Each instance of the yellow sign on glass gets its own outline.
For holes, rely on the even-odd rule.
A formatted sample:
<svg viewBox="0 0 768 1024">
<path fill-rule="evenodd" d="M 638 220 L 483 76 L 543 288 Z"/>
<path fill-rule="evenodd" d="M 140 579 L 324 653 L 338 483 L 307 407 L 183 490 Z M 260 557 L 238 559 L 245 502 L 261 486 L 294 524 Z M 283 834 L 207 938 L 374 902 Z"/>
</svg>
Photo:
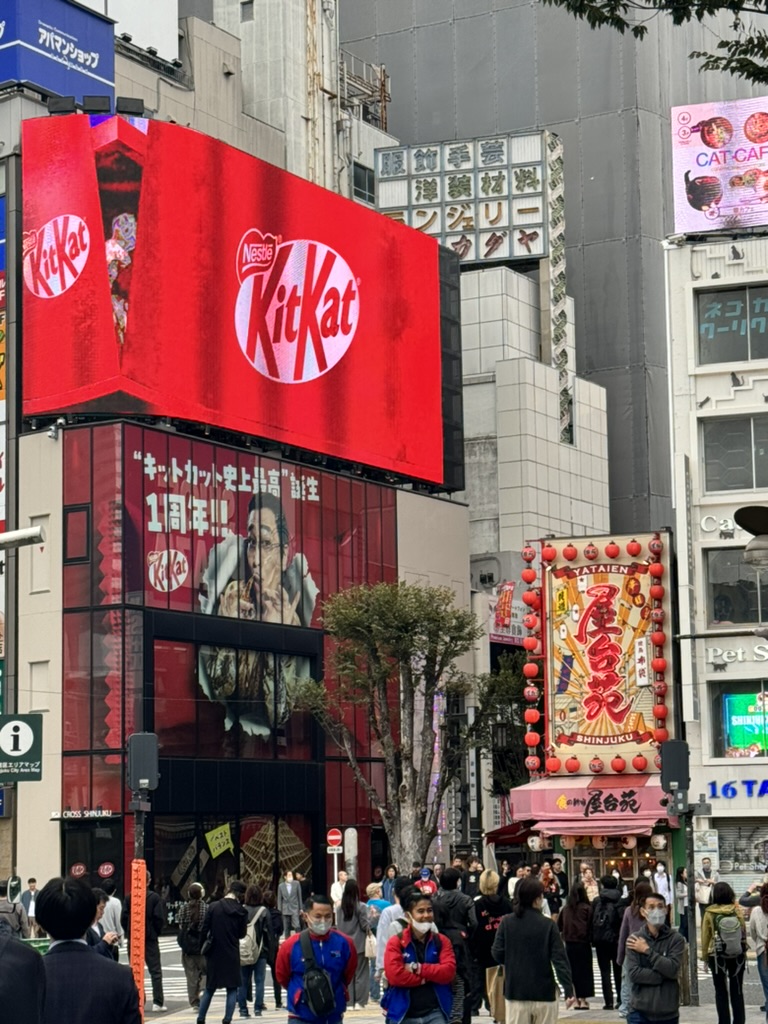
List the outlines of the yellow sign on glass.
<svg viewBox="0 0 768 1024">
<path fill-rule="evenodd" d="M 234 848 L 232 840 L 230 825 L 226 824 L 205 833 L 205 838 L 213 859 L 228 851 L 234 852 Z"/>
</svg>

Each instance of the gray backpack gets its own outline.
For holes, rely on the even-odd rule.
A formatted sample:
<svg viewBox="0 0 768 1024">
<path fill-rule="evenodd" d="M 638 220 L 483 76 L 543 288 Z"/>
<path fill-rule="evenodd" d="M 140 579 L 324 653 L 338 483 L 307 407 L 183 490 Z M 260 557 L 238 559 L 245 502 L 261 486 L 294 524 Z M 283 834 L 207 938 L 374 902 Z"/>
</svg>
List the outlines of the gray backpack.
<svg viewBox="0 0 768 1024">
<path fill-rule="evenodd" d="M 743 931 L 741 922 L 735 914 L 716 914 L 714 923 L 715 939 L 715 956 L 727 959 L 732 959 L 742 955 L 744 951 Z"/>
</svg>

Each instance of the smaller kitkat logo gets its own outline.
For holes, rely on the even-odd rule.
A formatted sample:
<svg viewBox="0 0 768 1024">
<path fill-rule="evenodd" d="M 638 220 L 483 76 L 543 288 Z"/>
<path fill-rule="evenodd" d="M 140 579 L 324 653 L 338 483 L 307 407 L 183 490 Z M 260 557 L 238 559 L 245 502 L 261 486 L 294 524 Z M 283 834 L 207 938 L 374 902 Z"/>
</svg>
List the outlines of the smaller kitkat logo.
<svg viewBox="0 0 768 1024">
<path fill-rule="evenodd" d="M 183 585 L 189 575 L 189 564 L 186 555 L 181 551 L 171 549 L 164 551 L 152 551 L 147 556 L 149 582 L 154 589 L 161 593 L 171 592 Z"/>
<path fill-rule="evenodd" d="M 277 247 L 282 239 L 272 234 L 263 235 L 258 229 L 251 229 L 244 234 L 238 247 L 237 258 L 237 270 L 238 280 L 242 284 L 244 278 L 252 273 L 261 273 L 269 270 L 274 261 Z"/>
<path fill-rule="evenodd" d="M 81 218 L 73 214 L 65 214 L 54 218 L 39 228 L 23 234 L 23 271 L 25 284 L 32 294 L 41 298 L 55 298 L 67 291 L 77 280 L 85 267 L 90 250 L 90 239 L 87 225 Z"/>
</svg>

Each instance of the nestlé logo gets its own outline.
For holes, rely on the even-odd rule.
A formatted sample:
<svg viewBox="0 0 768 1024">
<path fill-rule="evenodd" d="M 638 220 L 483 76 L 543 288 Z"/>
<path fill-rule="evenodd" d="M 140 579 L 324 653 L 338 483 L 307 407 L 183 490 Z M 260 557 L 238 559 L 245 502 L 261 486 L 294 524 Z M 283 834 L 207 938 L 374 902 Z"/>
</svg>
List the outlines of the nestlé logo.
<svg viewBox="0 0 768 1024">
<path fill-rule="evenodd" d="M 54 218 L 38 229 L 23 233 L 23 273 L 26 286 L 36 296 L 42 298 L 54 298 L 64 293 L 77 281 L 87 261 L 90 250 L 90 239 L 87 224 L 79 217 L 72 214 L 65 214 Z"/>
<path fill-rule="evenodd" d="M 248 362 L 262 375 L 283 383 L 302 383 L 321 377 L 340 361 L 352 343 L 358 324 L 360 306 L 358 282 L 343 257 L 322 242 L 300 239 L 283 242 L 281 238 L 251 229 L 245 233 L 238 246 L 236 263 L 240 287 L 235 308 L 235 327 L 239 345 Z"/>
</svg>

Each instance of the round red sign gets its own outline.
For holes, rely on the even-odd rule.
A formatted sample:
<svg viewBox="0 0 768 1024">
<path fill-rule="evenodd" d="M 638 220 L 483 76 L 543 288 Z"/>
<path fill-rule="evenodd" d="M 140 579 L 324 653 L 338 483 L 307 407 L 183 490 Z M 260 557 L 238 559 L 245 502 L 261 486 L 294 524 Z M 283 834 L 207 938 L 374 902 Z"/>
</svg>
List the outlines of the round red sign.
<svg viewBox="0 0 768 1024">
<path fill-rule="evenodd" d="M 340 830 L 336 828 L 330 828 L 327 834 L 327 846 L 339 846 L 342 842 L 342 834 Z"/>
<path fill-rule="evenodd" d="M 70 869 L 70 874 L 76 878 L 80 878 L 84 876 L 87 872 L 87 868 L 85 864 L 81 862 L 77 862 L 72 865 Z"/>
<path fill-rule="evenodd" d="M 109 862 L 105 862 L 100 865 L 98 869 L 98 876 L 105 879 L 110 877 L 114 874 L 115 870 L 115 865 Z"/>
</svg>

